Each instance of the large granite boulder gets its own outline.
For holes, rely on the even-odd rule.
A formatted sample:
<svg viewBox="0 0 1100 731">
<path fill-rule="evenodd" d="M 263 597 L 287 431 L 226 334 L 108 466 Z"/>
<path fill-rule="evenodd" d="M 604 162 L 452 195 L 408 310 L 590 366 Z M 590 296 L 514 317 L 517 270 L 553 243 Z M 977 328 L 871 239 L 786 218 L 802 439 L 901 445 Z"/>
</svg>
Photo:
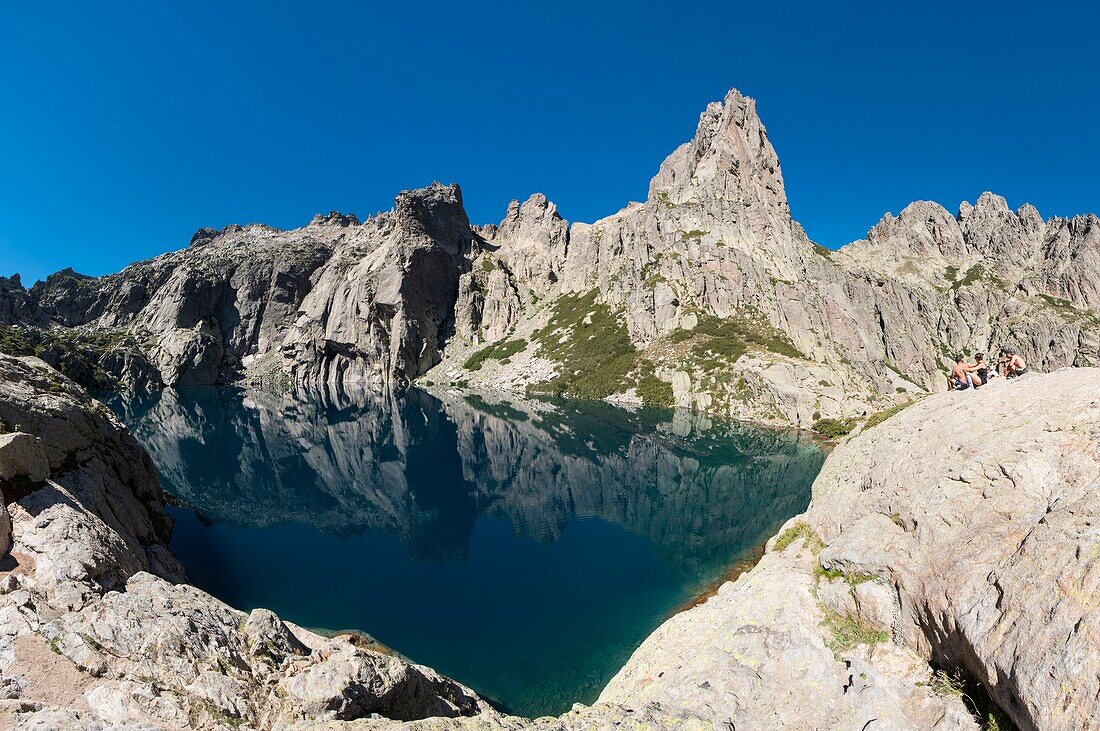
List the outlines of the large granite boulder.
<svg viewBox="0 0 1100 731">
<path fill-rule="evenodd" d="M 41 482 L 49 475 L 49 463 L 40 439 L 28 433 L 16 432 L 17 433 L 0 434 L 0 482 L 21 478 L 34 482 Z"/>
<path fill-rule="evenodd" d="M 1096 640 L 1100 619 L 1090 600 L 1100 589 L 1100 533 L 1095 527 L 1100 509 L 1100 371 L 1088 367 L 998 382 L 967 396 L 947 394 L 921 402 L 848 443 L 831 456 L 814 486 L 814 499 L 804 519 L 828 546 L 819 554 L 822 567 L 848 576 L 873 576 L 895 589 L 893 637 L 943 667 L 960 668 L 982 683 L 1019 728 L 1082 729 L 1100 714 L 1100 657 Z"/>
</svg>

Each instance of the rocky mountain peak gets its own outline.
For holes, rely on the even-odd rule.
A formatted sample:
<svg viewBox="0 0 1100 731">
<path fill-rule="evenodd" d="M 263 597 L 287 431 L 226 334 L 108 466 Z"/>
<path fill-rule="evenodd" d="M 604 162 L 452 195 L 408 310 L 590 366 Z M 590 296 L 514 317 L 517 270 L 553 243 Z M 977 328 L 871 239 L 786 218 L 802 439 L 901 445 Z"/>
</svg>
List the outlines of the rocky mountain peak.
<svg viewBox="0 0 1100 731">
<path fill-rule="evenodd" d="M 1036 236 L 1040 234 L 1045 226 L 1045 222 L 1037 209 L 1029 203 L 1024 203 L 1016 210 L 1016 215 L 1024 227 L 1031 235 Z"/>
<path fill-rule="evenodd" d="M 23 285 L 19 274 L 15 274 L 10 277 L 0 276 L 0 325 L 25 324 L 41 324 L 39 315 L 30 300 L 28 292 Z"/>
<path fill-rule="evenodd" d="M 1012 211 L 1003 197 L 987 191 L 982 193 L 975 204 L 960 215 L 959 222 L 969 248 L 972 252 L 991 258 L 993 268 L 1002 271 L 1012 267 L 1023 267 L 1037 249 L 1043 228 L 1042 220 L 1035 209 L 1023 210 L 1025 218 Z"/>
<path fill-rule="evenodd" d="M 202 227 L 195 232 L 191 238 L 189 246 L 200 246 L 208 243 L 214 240 L 219 235 L 217 230 L 209 227 Z"/>
<path fill-rule="evenodd" d="M 423 234 L 438 242 L 457 242 L 463 240 L 468 244 L 472 237 L 469 221 L 463 205 L 461 190 L 457 184 L 446 185 L 434 181 L 429 187 L 402 191 L 395 199 L 393 221 L 400 230 L 413 234 Z"/>
<path fill-rule="evenodd" d="M 701 115 L 694 139 L 683 145 L 667 158 L 650 184 L 650 200 L 662 199 L 678 206 L 699 199 L 726 199 L 735 201 L 759 203 L 767 210 L 789 216 L 789 207 L 785 194 L 778 158 L 757 112 L 755 101 L 732 88 L 722 103 L 711 103 Z"/>
<path fill-rule="evenodd" d="M 533 246 L 540 249 L 555 252 L 555 256 L 564 256 L 568 238 L 568 223 L 559 215 L 556 205 L 548 200 L 542 193 L 534 193 L 522 204 L 513 199 L 504 218 L 493 230 L 494 242 L 526 247 Z"/>
<path fill-rule="evenodd" d="M 966 202 L 960 203 L 960 212 L 957 220 L 964 229 L 973 225 L 980 226 L 982 222 L 998 221 L 1005 223 L 1013 223 L 1018 222 L 1018 218 L 1009 207 L 1005 198 L 991 192 L 987 191 L 982 193 L 973 205 Z"/>
<path fill-rule="evenodd" d="M 916 201 L 905 207 L 896 218 L 888 212 L 868 233 L 868 241 L 880 254 L 899 258 L 907 256 L 920 257 L 936 254 L 948 259 L 963 257 L 966 253 L 966 245 L 956 219 L 941 205 L 933 201 Z"/>
<path fill-rule="evenodd" d="M 337 211 L 331 211 L 327 214 L 323 214 L 319 213 L 313 216 L 309 224 L 311 226 L 332 226 L 345 228 L 354 225 L 360 225 L 360 221 L 357 216 L 353 213 L 344 214 Z"/>
</svg>

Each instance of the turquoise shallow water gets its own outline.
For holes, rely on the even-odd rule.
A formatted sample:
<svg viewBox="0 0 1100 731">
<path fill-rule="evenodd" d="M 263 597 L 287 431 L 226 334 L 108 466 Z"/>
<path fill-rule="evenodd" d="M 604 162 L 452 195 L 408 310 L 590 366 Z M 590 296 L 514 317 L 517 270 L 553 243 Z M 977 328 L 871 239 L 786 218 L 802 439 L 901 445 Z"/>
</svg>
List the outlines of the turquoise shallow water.
<svg viewBox="0 0 1100 731">
<path fill-rule="evenodd" d="M 109 403 L 151 453 L 167 490 L 184 506 L 170 509 L 176 522 L 171 546 L 194 583 L 238 608 L 269 607 L 290 621 L 308 627 L 363 630 L 416 662 L 424 663 L 473 687 L 505 710 L 526 715 L 559 714 L 575 702 L 591 702 L 647 634 L 804 507 L 824 454 L 802 436 L 662 410 L 633 411 L 596 402 L 490 403 L 478 396 L 436 398 L 418 390 L 390 400 L 371 396 L 247 397 L 232 389 L 196 388 L 109 399 Z"/>
</svg>

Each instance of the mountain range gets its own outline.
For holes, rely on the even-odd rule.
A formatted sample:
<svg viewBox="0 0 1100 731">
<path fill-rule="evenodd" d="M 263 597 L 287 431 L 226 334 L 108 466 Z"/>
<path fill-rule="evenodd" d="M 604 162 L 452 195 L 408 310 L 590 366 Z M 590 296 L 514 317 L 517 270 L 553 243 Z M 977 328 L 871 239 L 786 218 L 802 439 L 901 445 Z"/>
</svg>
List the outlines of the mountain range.
<svg viewBox="0 0 1100 731">
<path fill-rule="evenodd" d="M 987 192 L 953 214 L 935 202 L 916 202 L 876 223 L 865 238 L 834 251 L 812 242 L 791 215 L 779 162 L 752 100 L 733 90 L 701 114 L 695 137 L 672 152 L 651 181 L 647 198 L 595 223 L 569 223 L 541 193 L 511 204 L 499 225 L 470 225 L 458 186 L 437 184 L 398 194 L 393 209 L 361 221 L 352 214 L 320 214 L 301 229 L 281 230 L 260 224 L 198 230 L 188 246 L 98 278 L 63 270 L 26 289 L 17 276 L 0 279 L 0 352 L 36 354 L 86 386 L 130 388 L 239 382 L 311 389 L 401 389 L 414 382 L 679 406 L 775 424 L 809 426 L 822 417 L 856 422 L 940 388 L 954 354 L 1015 346 L 1035 369 L 1098 364 L 1100 354 L 1100 224 L 1094 214 L 1045 220 L 1032 205 L 1011 210 L 1003 198 Z"/>
</svg>

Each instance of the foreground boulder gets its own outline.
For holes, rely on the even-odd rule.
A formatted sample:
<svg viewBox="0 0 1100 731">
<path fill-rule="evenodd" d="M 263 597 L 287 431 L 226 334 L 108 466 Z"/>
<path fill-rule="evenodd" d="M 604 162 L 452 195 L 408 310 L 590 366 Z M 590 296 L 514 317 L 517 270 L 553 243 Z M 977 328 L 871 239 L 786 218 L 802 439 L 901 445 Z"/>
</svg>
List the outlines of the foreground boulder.
<svg viewBox="0 0 1100 731">
<path fill-rule="evenodd" d="M 0 482 L 10 514 L 11 554 L 0 559 L 0 728 L 12 723 L 21 728 L 275 728 L 299 721 L 353 719 L 375 713 L 398 719 L 471 714 L 484 708 L 474 692 L 430 670 L 342 639 L 330 639 L 285 623 L 266 609 L 243 614 L 181 581 L 182 569 L 165 547 L 172 526 L 164 509 L 158 480 L 148 455 L 106 408 L 40 360 L 0 355 L 0 422 L 18 433 L 0 435 Z"/>
<path fill-rule="evenodd" d="M 896 588 L 894 637 L 942 666 L 960 668 L 980 681 L 1019 728 L 1086 729 L 1100 714 L 1100 617 L 1094 605 L 1100 582 L 1100 370 L 1088 368 L 1028 376 L 1016 382 L 996 382 L 969 397 L 947 394 L 922 402 L 836 451 L 815 483 L 813 503 L 804 520 L 828 545 L 819 555 L 821 565 L 849 577 L 872 576 Z"/>
<path fill-rule="evenodd" d="M 993 384 L 973 394 L 946 394 L 925 400 L 835 450 L 815 482 L 810 509 L 787 524 L 760 565 L 698 610 L 676 617 L 647 641 L 603 694 L 601 700 L 651 700 L 684 708 L 724 708 L 747 727 L 762 728 L 761 714 L 807 727 L 863 728 L 863 720 L 896 718 L 903 708 L 913 711 L 904 727 L 937 728 L 960 721 L 948 714 L 941 718 L 913 682 L 868 689 L 903 647 L 942 670 L 937 678 L 972 678 L 1001 708 L 979 708 L 984 719 L 1006 715 L 1021 729 L 1081 729 L 1100 716 L 1100 619 L 1093 602 L 1100 585 L 1100 369 L 1071 369 Z M 837 668 L 813 653 L 822 632 L 834 648 L 869 639 L 870 649 L 840 650 L 848 664 L 843 695 L 837 695 Z M 845 699 L 859 697 L 855 716 Z"/>
</svg>

